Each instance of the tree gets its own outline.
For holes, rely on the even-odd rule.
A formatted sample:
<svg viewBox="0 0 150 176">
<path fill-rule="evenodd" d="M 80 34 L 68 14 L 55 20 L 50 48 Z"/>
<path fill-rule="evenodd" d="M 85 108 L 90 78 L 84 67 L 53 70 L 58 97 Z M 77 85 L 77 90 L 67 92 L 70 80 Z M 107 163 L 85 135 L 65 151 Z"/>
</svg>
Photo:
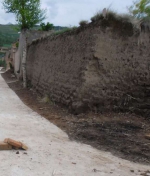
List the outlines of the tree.
<svg viewBox="0 0 150 176">
<path fill-rule="evenodd" d="M 138 1 L 134 1 L 132 7 L 131 5 L 128 9 L 130 13 L 130 14 L 136 18 L 141 19 L 146 18 L 150 18 L 150 0 L 136 0 Z"/>
<path fill-rule="evenodd" d="M 47 24 L 43 23 L 40 24 L 41 30 L 44 31 L 48 31 L 53 29 L 54 27 L 52 23 L 51 25 L 48 21 Z"/>
<path fill-rule="evenodd" d="M 3 6 L 7 13 L 14 13 L 16 17 L 16 20 L 22 31 L 24 29 L 29 29 L 33 27 L 35 25 L 40 23 L 44 20 L 46 16 L 45 17 L 46 11 L 41 9 L 40 8 L 40 0 L 4 0 L 3 2 Z"/>
</svg>

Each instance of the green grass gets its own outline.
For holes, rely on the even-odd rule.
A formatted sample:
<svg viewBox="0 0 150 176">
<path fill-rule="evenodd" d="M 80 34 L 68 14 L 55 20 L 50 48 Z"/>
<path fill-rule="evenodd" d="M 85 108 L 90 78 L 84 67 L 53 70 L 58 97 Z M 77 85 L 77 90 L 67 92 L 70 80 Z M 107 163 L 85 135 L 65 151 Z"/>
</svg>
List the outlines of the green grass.
<svg viewBox="0 0 150 176">
<path fill-rule="evenodd" d="M 57 31 L 51 35 L 57 35 L 62 34 L 68 32 L 70 32 L 78 28 L 75 26 L 70 28 L 65 28 L 61 30 Z"/>
<path fill-rule="evenodd" d="M 57 35 L 67 32 L 71 30 L 70 28 L 65 28 L 67 29 L 60 30 L 55 32 L 54 34 Z"/>
</svg>

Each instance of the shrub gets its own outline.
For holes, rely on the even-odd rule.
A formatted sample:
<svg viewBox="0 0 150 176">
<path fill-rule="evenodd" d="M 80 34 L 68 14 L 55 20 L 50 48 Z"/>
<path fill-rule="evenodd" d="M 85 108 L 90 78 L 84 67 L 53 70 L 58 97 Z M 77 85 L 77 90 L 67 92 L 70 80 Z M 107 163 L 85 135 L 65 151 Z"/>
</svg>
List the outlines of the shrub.
<svg viewBox="0 0 150 176">
<path fill-rule="evenodd" d="M 97 12 L 91 19 L 92 23 L 93 22 L 104 19 L 102 12 Z"/>
<path fill-rule="evenodd" d="M 112 11 L 108 11 L 106 17 L 108 20 L 118 20 L 118 14 L 116 12 Z"/>
<path fill-rule="evenodd" d="M 49 31 L 53 29 L 54 27 L 52 23 L 51 25 L 48 21 L 47 24 L 43 23 L 40 24 L 41 29 L 39 30 L 45 31 Z"/>
<path fill-rule="evenodd" d="M 20 47 L 19 46 L 19 42 L 16 43 L 16 48 Z"/>
<path fill-rule="evenodd" d="M 88 21 L 84 20 L 83 20 L 79 22 L 79 25 L 82 27 L 86 26 L 88 23 Z"/>
<path fill-rule="evenodd" d="M 56 35 L 63 34 L 64 33 L 73 31 L 77 29 L 77 27 L 75 25 L 74 27 L 66 28 L 59 31 L 57 31 L 51 35 Z"/>
<path fill-rule="evenodd" d="M 118 15 L 115 11 L 109 10 L 108 10 L 106 14 L 106 20 L 111 21 L 116 21 L 120 20 L 121 21 L 131 21 L 131 16 L 127 14 L 122 15 Z M 97 12 L 91 19 L 92 22 L 99 21 L 99 20 L 103 20 L 104 18 L 103 14 L 101 13 L 103 12 Z"/>
</svg>

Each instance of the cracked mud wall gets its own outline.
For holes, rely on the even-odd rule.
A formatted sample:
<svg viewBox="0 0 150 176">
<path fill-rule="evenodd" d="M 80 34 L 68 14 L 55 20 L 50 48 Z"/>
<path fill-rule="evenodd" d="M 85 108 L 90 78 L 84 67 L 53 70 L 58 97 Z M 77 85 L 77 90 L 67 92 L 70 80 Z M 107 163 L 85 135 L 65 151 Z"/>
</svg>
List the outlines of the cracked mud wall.
<svg viewBox="0 0 150 176">
<path fill-rule="evenodd" d="M 112 34 L 107 32 L 97 36 L 94 56 L 92 61 L 89 64 L 85 73 L 85 79 L 83 93 L 84 91 L 84 97 L 83 99 L 85 103 L 90 105 L 91 109 L 95 107 L 100 110 L 112 110 L 116 109 L 129 110 L 132 112 L 141 111 L 142 107 L 144 108 L 144 112 L 148 110 L 147 108 L 149 104 L 150 86 L 150 52 L 149 48 L 150 44 L 150 36 L 148 33 L 142 34 L 142 38 L 143 42 L 138 45 L 138 38 L 134 36 L 125 38 L 121 38 Z"/>
<path fill-rule="evenodd" d="M 71 107 L 73 102 L 78 101 L 79 97 L 78 93 L 84 81 L 82 76 L 87 65 L 89 61 L 93 56 L 92 46 L 94 45 L 93 35 L 89 35 L 89 31 L 85 31 L 75 35 L 67 35 L 57 36 L 52 39 L 48 38 L 41 41 L 36 44 L 29 45 L 27 56 L 27 75 L 28 79 L 37 91 L 38 91 L 45 95 L 45 94 L 49 95 L 51 100 Z"/>
<path fill-rule="evenodd" d="M 145 108 L 149 102 L 148 96 L 149 94 L 150 82 L 149 80 L 150 76 L 149 72 L 150 64 L 150 52 L 149 48 L 150 44 L 150 37 L 149 33 L 142 33 L 140 36 L 140 43 L 138 46 L 139 36 L 134 36 L 132 26 L 128 32 L 128 30 L 116 29 L 116 31 L 111 27 L 103 29 L 98 25 L 89 25 L 87 28 L 76 33 L 57 36 L 47 38 L 32 44 L 28 47 L 27 66 L 27 75 L 28 79 L 36 90 L 43 94 L 49 95 L 52 100 L 65 105 L 74 110 L 76 114 L 88 109 L 99 111 L 117 109 L 137 110 L 142 109 L 143 105 Z"/>
</svg>

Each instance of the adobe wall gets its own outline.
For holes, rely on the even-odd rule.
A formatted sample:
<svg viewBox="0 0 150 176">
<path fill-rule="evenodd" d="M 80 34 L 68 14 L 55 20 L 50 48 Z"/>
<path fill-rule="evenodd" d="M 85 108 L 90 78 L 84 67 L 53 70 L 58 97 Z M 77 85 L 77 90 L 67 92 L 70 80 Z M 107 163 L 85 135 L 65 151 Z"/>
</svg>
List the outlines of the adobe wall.
<svg viewBox="0 0 150 176">
<path fill-rule="evenodd" d="M 27 60 L 27 75 L 28 79 L 35 89 L 44 95 L 45 94 L 50 96 L 51 100 L 65 105 L 74 111 L 74 113 L 79 113 L 85 110 L 90 109 L 98 111 L 117 109 L 126 109 L 131 111 L 138 110 L 147 103 L 148 99 L 150 84 L 150 75 L 149 71 L 150 67 L 150 42 L 148 33 L 142 33 L 140 36 L 140 42 L 138 46 L 139 36 L 133 34 L 133 27 L 129 26 L 126 30 L 124 26 L 119 30 L 109 27 L 103 28 L 96 24 L 97 25 L 90 25 L 83 30 L 79 30 L 75 33 L 61 35 L 47 38 L 33 43 L 28 47 Z"/>
<path fill-rule="evenodd" d="M 83 83 L 83 74 L 89 61 L 93 56 L 93 48 L 94 43 L 93 36 L 89 35 L 89 31 L 85 31 L 75 35 L 64 35 L 52 38 L 48 38 L 43 40 L 36 44 L 32 44 L 29 48 L 27 56 L 27 76 L 29 80 L 31 80 L 32 85 L 36 88 L 36 90 L 44 94 L 48 94 L 52 100 L 68 106 L 71 106 L 74 101 L 79 97 L 78 93 Z"/>
<path fill-rule="evenodd" d="M 92 109 L 95 107 L 99 109 L 103 108 L 107 110 L 114 109 L 130 110 L 132 112 L 143 111 L 147 111 L 148 109 L 150 91 L 150 52 L 149 48 L 150 44 L 150 35 L 146 33 L 141 35 L 142 40 L 143 42 L 138 45 L 138 38 L 134 36 L 126 38 L 121 38 L 111 33 L 107 32 L 108 33 L 102 33 L 102 35 L 97 35 L 94 57 L 94 59 L 90 61 L 84 76 L 85 80 L 82 87 L 81 92 L 83 95 L 83 100 L 85 103 L 90 105 Z"/>
<path fill-rule="evenodd" d="M 19 40 L 19 44 L 18 48 L 15 53 L 14 62 L 14 71 L 18 78 L 22 79 L 22 62 L 23 50 L 26 43 L 26 39 L 27 41 L 27 43 L 31 43 L 34 40 L 50 34 L 51 32 L 42 31 L 26 30 L 27 31 L 22 31 L 20 34 Z"/>
</svg>

